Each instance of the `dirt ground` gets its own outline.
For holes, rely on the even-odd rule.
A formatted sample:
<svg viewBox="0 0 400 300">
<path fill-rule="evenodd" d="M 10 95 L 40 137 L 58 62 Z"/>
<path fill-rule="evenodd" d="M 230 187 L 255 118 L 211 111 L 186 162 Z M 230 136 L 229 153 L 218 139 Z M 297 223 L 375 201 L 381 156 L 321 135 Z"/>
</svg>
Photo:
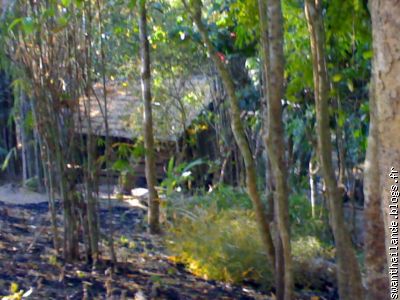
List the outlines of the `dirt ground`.
<svg viewBox="0 0 400 300">
<path fill-rule="evenodd" d="M 12 183 L 8 183 L 0 186 L 0 201 L 9 204 L 25 205 L 26 204 L 36 204 L 45 202 L 49 201 L 46 195 L 38 193 L 22 187 L 16 184 Z"/>
<path fill-rule="evenodd" d="M 118 261 L 115 271 L 111 272 L 107 245 L 102 240 L 101 247 L 101 261 L 95 269 L 83 262 L 78 262 L 72 265 L 64 263 L 61 257 L 53 250 L 47 200 L 46 196 L 11 185 L 0 186 L 0 297 L 10 295 L 10 287 L 13 286 L 23 294 L 30 295 L 25 299 L 177 299 L 271 299 L 268 295 L 256 291 L 250 287 L 236 286 L 214 281 L 210 281 L 199 278 L 186 271 L 184 265 L 177 265 L 169 260 L 161 239 L 146 234 L 144 220 L 146 210 L 133 200 L 122 204 L 113 200 L 111 212 L 105 208 L 100 209 L 101 234 L 105 235 L 112 224 Z M 58 204 L 58 213 L 59 228 L 62 228 L 61 208 Z"/>
</svg>

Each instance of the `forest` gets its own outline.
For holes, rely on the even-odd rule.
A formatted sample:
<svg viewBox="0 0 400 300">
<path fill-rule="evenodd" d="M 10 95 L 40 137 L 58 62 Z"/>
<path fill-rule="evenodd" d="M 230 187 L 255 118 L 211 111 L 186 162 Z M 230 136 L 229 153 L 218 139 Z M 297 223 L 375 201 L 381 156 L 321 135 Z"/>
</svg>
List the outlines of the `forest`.
<svg viewBox="0 0 400 300">
<path fill-rule="evenodd" d="M 392 0 L 146 0 L 1 0 L 0 5 L 0 300 L 37 299 L 161 299 L 380 300 L 399 299 L 398 284 L 398 214 L 400 158 L 400 2 Z"/>
</svg>

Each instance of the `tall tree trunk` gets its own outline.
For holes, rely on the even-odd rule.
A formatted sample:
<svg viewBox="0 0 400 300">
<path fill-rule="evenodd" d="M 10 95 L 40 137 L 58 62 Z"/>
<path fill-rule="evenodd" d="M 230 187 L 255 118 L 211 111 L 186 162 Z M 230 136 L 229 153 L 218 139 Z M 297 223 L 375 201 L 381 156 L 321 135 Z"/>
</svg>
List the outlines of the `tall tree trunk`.
<svg viewBox="0 0 400 300">
<path fill-rule="evenodd" d="M 42 161 L 45 162 L 46 167 L 43 168 L 44 172 L 46 192 L 48 196 L 49 204 L 49 208 L 52 226 L 51 226 L 53 237 L 53 246 L 58 255 L 60 250 L 59 243 L 59 236 L 57 222 L 57 215 L 55 199 L 54 184 L 53 166 L 49 152 L 47 147 L 41 147 L 41 153 Z"/>
<path fill-rule="evenodd" d="M 199 0 L 193 0 L 188 3 L 184 0 L 184 5 L 191 16 L 198 29 L 203 41 L 206 46 L 211 58 L 215 64 L 224 86 L 226 90 L 230 106 L 232 132 L 237 143 L 244 160 L 246 176 L 246 181 L 247 191 L 253 203 L 260 231 L 261 237 L 272 265 L 275 260 L 275 252 L 270 230 L 270 224 L 266 217 L 266 210 L 258 192 L 256 184 L 256 175 L 255 162 L 248 143 L 240 116 L 239 102 L 235 92 L 235 86 L 231 75 L 226 65 L 219 57 L 215 48 L 210 39 L 206 28 L 201 19 L 202 2 Z"/>
<path fill-rule="evenodd" d="M 85 95 L 87 99 L 87 104 L 85 107 L 85 118 L 87 122 L 87 133 L 86 146 L 81 134 L 81 140 L 82 148 L 86 148 L 86 169 L 84 173 L 84 179 L 85 193 L 87 205 L 87 216 L 88 234 L 87 239 L 89 242 L 90 253 L 87 253 L 90 255 L 89 259 L 95 266 L 99 256 L 99 229 L 97 203 L 95 195 L 96 183 L 95 169 L 96 169 L 94 153 L 96 152 L 95 145 L 93 138 L 92 123 L 91 116 L 92 102 L 90 89 L 92 88 L 92 76 L 91 72 L 93 56 L 91 47 L 92 39 L 92 22 L 93 18 L 92 11 L 92 6 L 90 2 L 85 2 L 85 10 L 87 18 L 87 22 L 85 22 L 85 29 L 87 33 L 85 37 L 85 59 L 84 63 L 81 67 L 86 80 L 85 79 L 86 85 L 84 89 Z M 106 103 L 106 94 L 104 94 L 104 99 Z M 104 110 L 108 112 L 105 104 Z M 75 56 L 78 56 L 75 48 Z M 102 52 L 103 54 L 103 47 L 101 44 Z M 113 252 L 113 248 L 109 252 Z M 107 179 L 109 176 L 107 172 Z"/>
<path fill-rule="evenodd" d="M 381 207 L 380 182 L 378 157 L 377 138 L 376 110 L 376 105 L 374 97 L 374 82 L 371 80 L 370 99 L 370 124 L 368 141 L 368 145 L 364 167 L 364 209 L 365 231 L 364 245 L 365 253 L 366 279 L 366 300 L 372 300 L 376 299 L 389 300 L 389 283 L 387 269 L 385 243 L 385 231 Z"/>
<path fill-rule="evenodd" d="M 372 20 L 373 48 L 372 88 L 370 98 L 370 132 L 366 163 L 366 180 L 364 185 L 366 212 L 366 254 L 367 286 L 369 299 L 398 299 L 399 295 L 398 290 L 398 211 L 400 158 L 400 141 L 399 137 L 400 127 L 400 83 L 399 79 L 400 69 L 399 51 L 400 47 L 399 33 L 400 27 L 398 19 L 400 12 L 400 2 L 370 0 L 370 8 Z M 395 288 L 392 284 L 389 290 L 388 274 L 390 274 L 391 283 L 397 283 Z M 387 264 L 383 261 L 383 255 L 386 251 Z M 385 231 L 385 245 L 381 238 Z M 378 210 L 380 205 L 382 214 Z"/>
<path fill-rule="evenodd" d="M 271 170 L 275 181 L 274 200 L 275 214 L 277 221 L 279 236 L 277 239 L 277 244 L 281 243 L 283 254 L 283 264 L 284 292 L 279 292 L 281 299 L 292 300 L 294 283 L 293 278 L 291 249 L 290 238 L 290 230 L 288 204 L 287 165 L 285 158 L 285 150 L 284 131 L 282 119 L 282 107 L 281 100 L 283 97 L 283 78 L 284 65 L 283 42 L 283 20 L 280 0 L 259 0 L 259 10 L 261 33 L 262 50 L 264 59 L 264 72 L 265 76 L 264 85 L 264 94 L 267 100 L 267 110 L 264 117 L 265 135 L 264 142 L 268 152 L 271 165 Z M 279 259 L 277 265 L 282 263 Z"/>
<path fill-rule="evenodd" d="M 148 204 L 149 202 L 148 218 L 150 233 L 155 234 L 160 233 L 159 214 L 159 202 L 157 192 L 155 188 L 156 184 L 156 169 L 154 147 L 153 125 L 152 118 L 151 82 L 150 59 L 149 43 L 147 35 L 147 25 L 146 0 L 139 0 L 139 20 L 140 42 L 140 51 L 142 64 L 141 71 L 142 96 L 144 105 L 144 133 L 145 155 L 145 169 L 148 191 Z"/>
<path fill-rule="evenodd" d="M 274 234 L 275 256 L 275 260 L 274 264 L 275 270 L 275 279 L 276 299 L 283 299 L 284 297 L 285 286 L 284 269 L 284 263 L 283 246 L 277 226 L 277 222 L 276 217 L 274 199 L 275 184 L 274 179 L 271 168 L 271 163 L 269 157 L 267 153 L 267 148 L 264 152 L 265 160 L 265 182 L 266 186 L 265 190 L 267 199 L 268 206 L 267 215 L 269 220 L 271 220 L 271 232 L 276 233 Z"/>
<path fill-rule="evenodd" d="M 322 9 L 320 0 L 305 0 L 305 12 L 308 24 L 310 35 L 313 68 L 315 101 L 316 105 L 317 131 L 317 138 L 318 148 L 322 172 L 326 187 L 329 205 L 330 221 L 335 239 L 338 270 L 337 274 L 338 280 L 340 298 L 344 300 L 355 300 L 364 298 L 364 292 L 361 280 L 360 270 L 353 246 L 345 223 L 341 195 L 340 197 L 332 161 L 332 149 L 331 134 L 329 124 L 329 112 L 328 108 L 329 94 L 329 84 L 326 63 L 324 39 L 324 31 L 322 17 Z"/>
<path fill-rule="evenodd" d="M 346 172 L 345 151 L 346 153 L 345 149 L 344 140 L 345 142 L 344 132 L 341 124 L 339 124 L 339 112 L 341 109 L 341 101 L 339 97 L 336 100 L 336 105 L 335 109 L 337 110 L 336 119 L 336 127 L 335 129 L 337 153 L 338 162 L 339 174 L 338 181 L 338 185 L 343 191 L 344 192 L 346 191 L 345 176 Z"/>
<path fill-rule="evenodd" d="M 111 219 L 112 213 L 111 196 L 111 176 L 110 172 L 111 166 L 111 145 L 109 124 L 108 113 L 108 101 L 106 83 L 106 61 L 105 48 L 103 39 L 100 39 L 100 51 L 102 74 L 102 86 L 104 101 L 103 103 L 104 107 L 104 114 L 105 136 L 105 148 L 106 170 L 107 201 L 108 203 L 108 213 Z M 108 224 L 108 233 L 107 237 L 111 261 L 114 269 L 117 261 L 114 245 L 114 228 L 112 220 L 110 220 Z M 98 23 L 98 28 L 99 32 L 105 32 L 103 21 L 102 8 L 100 0 L 97 0 L 96 3 L 97 7 Z"/>
</svg>

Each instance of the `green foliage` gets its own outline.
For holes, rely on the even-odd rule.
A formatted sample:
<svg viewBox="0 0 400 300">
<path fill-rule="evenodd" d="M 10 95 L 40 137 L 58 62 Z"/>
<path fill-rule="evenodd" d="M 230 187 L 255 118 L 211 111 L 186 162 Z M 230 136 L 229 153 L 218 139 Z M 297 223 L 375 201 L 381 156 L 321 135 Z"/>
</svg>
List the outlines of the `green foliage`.
<svg viewBox="0 0 400 300">
<path fill-rule="evenodd" d="M 300 194 L 290 195 L 289 203 L 290 207 L 289 212 L 290 217 L 292 234 L 294 238 L 305 236 L 312 236 L 325 243 L 329 245 L 331 238 L 328 228 L 330 227 L 327 223 L 328 216 L 327 215 L 327 211 L 323 206 L 317 205 L 315 209 L 317 217 L 313 218 L 311 212 L 311 205 L 309 199 L 303 195 Z"/>
<path fill-rule="evenodd" d="M 172 254 L 176 255 L 175 259 L 183 262 L 188 265 L 189 269 L 196 274 L 211 279 L 223 280 L 229 282 L 240 282 L 244 280 L 250 280 L 264 283 L 266 288 L 272 284 L 271 277 L 271 267 L 268 263 L 266 255 L 262 250 L 262 245 L 260 240 L 256 234 L 257 230 L 256 223 L 252 221 L 254 217 L 253 213 L 249 211 L 233 210 L 218 212 L 212 209 L 200 211 L 194 220 L 183 218 L 174 225 L 170 232 L 168 247 Z"/>
<path fill-rule="evenodd" d="M 173 260 L 185 263 L 192 272 L 206 278 L 238 283 L 245 281 L 254 281 L 264 285 L 268 289 L 273 283 L 272 268 L 268 261 L 258 232 L 258 228 L 251 202 L 245 190 L 226 186 L 219 186 L 213 191 L 191 197 L 171 197 L 168 202 L 169 207 L 168 216 L 170 222 L 168 228 L 167 245 Z M 311 206 L 304 195 L 293 195 L 290 199 L 290 215 L 292 227 L 292 245 L 296 282 L 304 286 L 311 286 L 315 288 L 323 288 L 326 280 L 334 280 L 332 270 L 321 270 L 321 263 L 333 258 L 325 221 L 325 211 L 318 206 L 317 212 L 322 214 L 321 218 L 315 219 L 311 218 Z"/>
<path fill-rule="evenodd" d="M 36 177 L 29 178 L 25 181 L 25 185 L 29 190 L 37 192 L 39 187 L 39 182 L 38 177 L 34 176 Z"/>
<path fill-rule="evenodd" d="M 112 169 L 119 172 L 123 174 L 133 173 L 133 166 L 137 160 L 141 159 L 144 155 L 144 146 L 142 141 L 138 141 L 134 144 L 121 142 L 115 143 L 112 146 L 116 154 L 116 158 L 112 165 Z"/>
<path fill-rule="evenodd" d="M 305 89 L 312 86 L 312 66 L 310 62 L 310 52 L 308 31 L 303 9 L 303 4 L 299 1 L 295 1 L 283 1 L 282 6 L 284 21 L 284 36 L 285 70 L 285 77 L 287 80 L 286 96 L 289 101 L 296 102 L 301 101 L 300 93 Z"/>
<path fill-rule="evenodd" d="M 272 267 L 268 261 L 259 234 L 253 210 L 238 208 L 219 210 L 212 206 L 204 208 L 197 206 L 184 213 L 178 214 L 169 228 L 167 246 L 172 256 L 172 260 L 185 263 L 192 272 L 209 279 L 214 279 L 237 283 L 245 281 L 253 281 L 262 284 L 264 288 L 269 289 L 273 283 Z M 315 261 L 319 260 L 332 259 L 332 253 L 316 237 L 304 235 L 293 240 L 294 269 L 296 281 L 304 286 L 310 286 L 322 289 L 324 283 L 318 278 L 324 278 L 326 270 L 315 268 Z"/>
<path fill-rule="evenodd" d="M 129 244 L 130 242 L 128 238 L 122 235 L 123 236 L 121 236 L 119 241 L 120 245 L 124 247 L 125 246 L 129 246 Z"/>
<path fill-rule="evenodd" d="M 179 164 L 175 166 L 175 160 L 173 156 L 169 161 L 167 166 L 165 179 L 162 181 L 161 186 L 166 189 L 166 195 L 169 196 L 173 194 L 176 188 L 180 187 L 183 184 L 194 178 L 190 175 L 192 175 L 191 169 L 195 167 L 207 163 L 202 159 L 197 159 L 189 163 L 185 162 Z"/>
<path fill-rule="evenodd" d="M 209 193 L 204 194 L 195 196 L 189 201 L 189 205 L 193 207 L 198 206 L 204 208 L 209 208 L 214 207 L 218 211 L 232 209 L 252 209 L 252 203 L 247 193 L 244 189 L 231 187 L 232 186 L 219 185 L 213 190 Z"/>
<path fill-rule="evenodd" d="M 16 148 L 12 148 L 6 155 L 1 166 L 1 171 L 5 171 L 8 166 L 10 161 L 13 155 L 15 158 L 17 155 L 17 153 Z"/>
</svg>

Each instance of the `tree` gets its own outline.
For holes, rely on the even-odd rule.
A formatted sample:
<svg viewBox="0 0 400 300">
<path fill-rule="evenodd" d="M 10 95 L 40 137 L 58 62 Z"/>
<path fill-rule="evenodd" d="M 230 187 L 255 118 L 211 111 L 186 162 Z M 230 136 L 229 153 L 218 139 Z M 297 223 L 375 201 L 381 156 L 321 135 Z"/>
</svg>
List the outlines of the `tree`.
<svg viewBox="0 0 400 300">
<path fill-rule="evenodd" d="M 312 57 L 317 126 L 317 140 L 320 163 L 325 184 L 329 206 L 330 221 L 332 228 L 336 246 L 337 254 L 336 253 L 338 269 L 337 273 L 339 289 L 340 299 L 363 299 L 364 292 L 362 287 L 360 270 L 350 236 L 345 224 L 342 201 L 335 176 L 332 160 L 332 149 L 331 136 L 329 122 L 329 82 L 326 62 L 324 28 L 322 18 L 322 11 L 321 2 L 317 0 L 305 0 L 305 12 L 309 29 Z"/>
<path fill-rule="evenodd" d="M 284 289 L 283 296 L 278 288 L 282 285 L 277 281 L 278 299 L 291 299 L 292 297 L 294 284 L 293 280 L 292 261 L 290 239 L 290 230 L 288 205 L 287 166 L 285 158 L 285 149 L 284 132 L 282 118 L 282 108 L 281 99 L 283 98 L 284 66 L 283 41 L 283 25 L 281 5 L 280 0 L 268 0 L 270 1 L 259 0 L 259 10 L 262 48 L 264 61 L 263 67 L 265 76 L 263 88 L 265 96 L 267 100 L 267 111 L 265 112 L 264 121 L 265 133 L 264 142 L 267 149 L 275 184 L 274 198 L 275 216 L 277 220 L 278 228 L 277 240 L 276 245 L 282 243 Z M 275 269 L 278 270 L 282 261 L 277 258 Z M 280 256 L 277 252 L 276 257 Z"/>
<path fill-rule="evenodd" d="M 238 145 L 245 164 L 246 176 L 246 181 L 247 191 L 253 203 L 262 239 L 265 246 L 266 252 L 272 264 L 275 260 L 275 252 L 270 230 L 269 220 L 266 217 L 266 210 L 258 192 L 256 182 L 256 175 L 255 162 L 251 152 L 241 119 L 241 113 L 235 89 L 235 85 L 231 75 L 224 61 L 220 57 L 209 37 L 206 27 L 201 19 L 202 7 L 202 0 L 193 0 L 189 2 L 184 1 L 184 5 L 191 16 L 212 59 L 215 64 L 224 86 L 229 101 L 231 117 L 231 125 L 235 140 Z"/>
<path fill-rule="evenodd" d="M 149 43 L 147 35 L 147 25 L 146 0 L 140 0 L 138 4 L 139 6 L 139 16 L 140 46 L 140 53 L 142 65 L 141 70 L 141 78 L 142 94 L 144 109 L 144 125 L 143 123 L 144 131 L 145 159 L 145 169 L 148 191 L 148 202 L 149 206 L 148 215 L 148 220 L 151 233 L 156 234 L 160 232 L 159 215 L 159 202 L 157 192 L 155 188 L 156 184 L 156 172 L 154 146 L 153 126 L 152 117 L 151 81 L 150 64 L 150 58 Z"/>
<path fill-rule="evenodd" d="M 372 0 L 370 3 L 372 23 L 373 51 L 373 62 L 370 96 L 370 131 L 368 141 L 367 157 L 365 163 L 366 179 L 364 191 L 366 201 L 365 205 L 366 223 L 366 259 L 368 299 L 386 299 L 398 297 L 398 287 L 389 291 L 389 284 L 388 275 L 398 271 L 398 245 L 392 243 L 392 232 L 390 228 L 398 228 L 397 216 L 398 212 L 400 156 L 400 142 L 398 138 L 400 127 L 400 100 L 399 96 L 400 86 L 398 78 L 400 71 L 400 62 L 398 58 L 400 43 L 398 39 L 400 4 L 389 2 Z M 383 257 L 386 252 L 387 264 Z M 384 231 L 386 244 L 382 238 Z M 397 259 L 393 261 L 393 252 Z"/>
<path fill-rule="evenodd" d="M 370 123 L 367 152 L 364 167 L 364 205 L 365 227 L 364 250 L 365 248 L 366 282 L 366 299 L 383 299 L 381 300 L 389 299 L 389 284 L 386 259 L 385 252 L 385 232 L 381 206 L 380 182 L 379 173 L 379 164 L 377 158 L 378 153 L 377 138 L 378 134 L 375 122 L 376 118 L 376 108 L 374 88 L 374 82 L 371 82 L 370 99 Z"/>
<path fill-rule="evenodd" d="M 99 254 L 99 226 L 95 196 L 97 184 L 97 178 L 94 172 L 94 154 L 92 150 L 93 143 L 88 140 L 87 154 L 79 151 L 86 148 L 82 135 L 78 139 L 75 130 L 78 126 L 82 130 L 82 115 L 75 119 L 74 113 L 80 111 L 78 99 L 84 94 L 88 96 L 93 87 L 91 79 L 93 75 L 91 48 L 96 46 L 92 39 L 92 34 L 95 30 L 92 25 L 93 19 L 93 12 L 90 5 L 72 2 L 65 2 L 61 5 L 49 2 L 36 4 L 20 2 L 9 14 L 5 26 L 7 34 L 4 38 L 7 46 L 5 52 L 13 64 L 16 76 L 13 84 L 15 88 L 15 97 L 21 97 L 21 102 L 27 104 L 32 115 L 33 138 L 38 145 L 34 155 L 41 162 L 36 168 L 36 174 L 43 172 L 44 181 L 49 197 L 55 247 L 58 251 L 58 239 L 55 204 L 55 194 L 59 194 L 63 204 L 64 229 L 63 244 L 63 254 L 66 261 L 71 261 L 80 258 L 79 243 L 82 237 L 84 242 L 87 260 L 95 262 Z M 26 120 L 20 120 L 26 123 L 28 114 L 21 109 L 20 116 Z M 76 183 L 83 179 L 85 189 Z M 102 19 L 99 11 L 97 20 Z M 19 56 L 14 49 L 19 49 Z M 26 138 L 21 143 L 27 143 Z"/>
</svg>

